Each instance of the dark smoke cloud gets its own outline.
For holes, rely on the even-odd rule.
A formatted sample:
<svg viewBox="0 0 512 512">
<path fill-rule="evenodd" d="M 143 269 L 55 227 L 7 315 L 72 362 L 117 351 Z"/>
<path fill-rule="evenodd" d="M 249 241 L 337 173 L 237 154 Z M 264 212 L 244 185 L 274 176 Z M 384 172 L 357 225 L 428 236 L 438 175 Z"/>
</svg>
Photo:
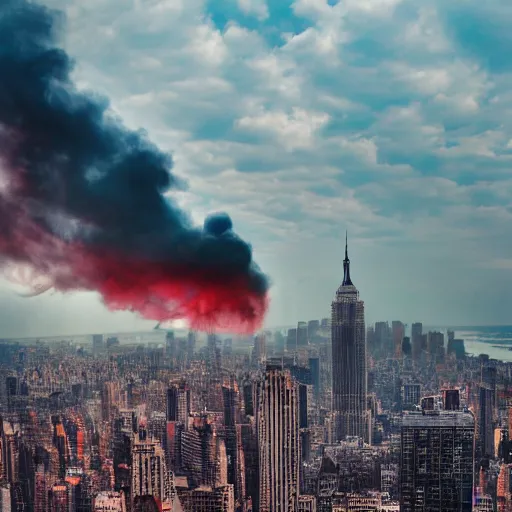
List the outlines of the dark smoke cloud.
<svg viewBox="0 0 512 512">
<path fill-rule="evenodd" d="M 112 114 L 107 100 L 94 94 L 78 91 L 70 79 L 73 63 L 64 51 L 56 45 L 55 21 L 58 14 L 28 0 L 1 0 L 0 5 L 0 263 L 4 268 L 24 264 L 58 291 L 97 290 L 109 308 L 136 311 L 146 318 L 160 321 L 178 317 L 187 318 L 193 327 L 252 331 L 260 326 L 266 311 L 268 282 L 252 259 L 251 247 L 234 233 L 231 220 L 227 214 L 217 214 L 206 219 L 203 229 L 195 228 L 187 215 L 163 194 L 180 186 L 179 180 L 171 173 L 172 159 L 149 141 L 143 132 L 130 131 Z"/>
</svg>

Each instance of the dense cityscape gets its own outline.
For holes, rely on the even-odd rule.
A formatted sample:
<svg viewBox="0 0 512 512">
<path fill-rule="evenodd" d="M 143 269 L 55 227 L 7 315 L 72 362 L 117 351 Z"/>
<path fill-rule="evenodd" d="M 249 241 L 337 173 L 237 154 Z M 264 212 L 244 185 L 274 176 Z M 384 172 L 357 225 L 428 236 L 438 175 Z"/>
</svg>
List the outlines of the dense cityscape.
<svg viewBox="0 0 512 512">
<path fill-rule="evenodd" d="M 511 510 L 512 448 L 508 440 L 512 419 L 509 397 L 512 386 L 512 364 L 466 353 L 464 342 L 452 332 L 425 332 L 418 321 L 409 328 L 401 321 L 381 322 L 365 327 L 364 304 L 350 274 L 350 261 L 345 248 L 344 280 L 335 293 L 330 317 L 298 323 L 296 328 L 270 330 L 239 337 L 156 327 L 154 331 L 129 338 L 96 334 L 79 339 L 4 341 L 0 346 L 0 512 L 140 512 L 144 511 L 225 512 L 270 512 L 421 511 L 436 512 Z"/>
</svg>

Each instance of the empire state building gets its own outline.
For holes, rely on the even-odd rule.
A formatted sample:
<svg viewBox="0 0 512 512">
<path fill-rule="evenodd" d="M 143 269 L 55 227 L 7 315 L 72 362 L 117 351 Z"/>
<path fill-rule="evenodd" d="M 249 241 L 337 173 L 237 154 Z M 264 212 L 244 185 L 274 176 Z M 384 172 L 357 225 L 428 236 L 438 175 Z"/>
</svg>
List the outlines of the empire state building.
<svg viewBox="0 0 512 512">
<path fill-rule="evenodd" d="M 348 257 L 348 245 L 346 239 L 344 266 L 344 279 L 337 291 L 332 306 L 332 369 L 333 411 L 336 417 L 336 440 L 343 440 L 348 436 L 357 436 L 370 443 L 370 423 L 367 408 L 367 378 L 364 303 L 359 298 L 359 292 L 352 282 L 350 275 L 350 261 Z"/>
</svg>

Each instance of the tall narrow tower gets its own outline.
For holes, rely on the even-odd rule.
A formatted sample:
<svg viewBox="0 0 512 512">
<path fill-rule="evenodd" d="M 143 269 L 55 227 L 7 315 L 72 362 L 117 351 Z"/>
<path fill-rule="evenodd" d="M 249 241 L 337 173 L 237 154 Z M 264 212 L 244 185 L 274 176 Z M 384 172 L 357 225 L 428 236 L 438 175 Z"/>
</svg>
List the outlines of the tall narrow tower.
<svg viewBox="0 0 512 512">
<path fill-rule="evenodd" d="M 336 440 L 343 440 L 347 436 L 361 436 L 365 442 L 370 442 L 370 424 L 367 409 L 367 378 L 364 303 L 359 298 L 359 292 L 353 284 L 350 275 L 350 261 L 348 257 L 348 242 L 346 237 L 343 281 L 336 293 L 332 306 L 332 353 L 333 409 L 337 416 L 336 429 Z"/>
<path fill-rule="evenodd" d="M 290 372 L 279 367 L 268 365 L 260 394 L 258 421 L 260 482 L 259 512 L 298 512 L 299 478 L 299 413 L 297 384 L 291 376 Z"/>
</svg>

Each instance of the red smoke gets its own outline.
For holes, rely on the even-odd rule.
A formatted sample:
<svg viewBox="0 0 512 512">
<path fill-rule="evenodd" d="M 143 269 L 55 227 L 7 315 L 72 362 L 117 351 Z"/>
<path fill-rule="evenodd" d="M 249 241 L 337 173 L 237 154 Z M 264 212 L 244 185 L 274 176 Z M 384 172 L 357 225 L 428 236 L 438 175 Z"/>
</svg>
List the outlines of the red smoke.
<svg viewBox="0 0 512 512">
<path fill-rule="evenodd" d="M 58 45 L 54 13 L 33 0 L 0 0 L 0 162 L 0 268 L 8 273 L 14 266 L 31 269 L 17 276 L 37 295 L 50 288 L 63 292 L 77 290 L 98 291 L 109 309 L 133 311 L 158 322 L 184 317 L 193 329 L 252 332 L 261 326 L 267 307 L 268 278 L 253 260 L 251 246 L 234 232 L 231 219 L 225 213 L 207 217 L 202 228 L 194 227 L 189 217 L 167 193 L 179 188 L 181 181 L 172 171 L 172 157 L 151 143 L 144 132 L 128 130 L 110 108 L 108 100 L 93 93 L 77 89 L 72 79 L 73 62 Z"/>
<path fill-rule="evenodd" d="M 5 261 L 18 262 L 24 265 L 22 272 L 6 274 L 9 280 L 18 282 L 32 289 L 35 296 L 51 288 L 64 292 L 79 290 L 96 291 L 100 293 L 106 306 L 111 310 L 125 310 L 139 313 L 143 318 L 161 322 L 176 319 L 186 318 L 191 329 L 202 330 L 222 330 L 244 334 L 254 332 L 260 328 L 268 307 L 267 295 L 251 291 L 248 280 L 243 276 L 233 277 L 202 272 L 172 263 L 156 262 L 128 256 L 119 251 L 102 249 L 94 251 L 83 244 L 66 241 L 45 230 L 26 215 L 23 208 L 4 196 L 0 196 L 1 210 L 10 204 L 11 214 L 16 211 L 16 228 L 7 236 L 0 235 L 0 253 Z M 27 271 L 27 262 L 31 271 Z"/>
</svg>

